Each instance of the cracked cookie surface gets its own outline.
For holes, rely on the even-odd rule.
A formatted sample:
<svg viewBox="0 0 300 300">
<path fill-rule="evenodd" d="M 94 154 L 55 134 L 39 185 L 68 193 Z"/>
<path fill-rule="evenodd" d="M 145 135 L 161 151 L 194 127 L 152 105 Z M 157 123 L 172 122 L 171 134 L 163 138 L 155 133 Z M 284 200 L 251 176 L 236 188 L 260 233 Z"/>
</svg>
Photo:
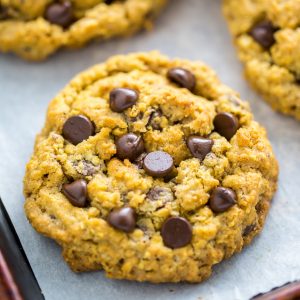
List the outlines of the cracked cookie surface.
<svg viewBox="0 0 300 300">
<path fill-rule="evenodd" d="M 209 277 L 213 266 L 243 248 L 261 231 L 277 184 L 278 169 L 276 160 L 264 129 L 254 120 L 246 102 L 241 101 L 238 94 L 220 82 L 213 71 L 203 63 L 177 59 L 170 59 L 156 52 L 114 56 L 104 63 L 95 66 L 75 77 L 50 104 L 44 128 L 37 137 L 33 156 L 27 166 L 24 185 L 26 215 L 34 228 L 39 232 L 57 241 L 63 249 L 63 257 L 74 271 L 104 270 L 109 278 L 157 282 L 199 282 Z"/>
<path fill-rule="evenodd" d="M 291 115 L 300 121 L 300 9 L 300 0 L 288 0 L 284 1 L 280 0 L 223 0 L 223 10 L 231 31 L 233 35 L 240 59 L 245 65 L 245 74 L 251 84 L 265 99 L 274 109 L 286 114 Z"/>
<path fill-rule="evenodd" d="M 97 39 L 108 39 L 117 36 L 126 36 L 132 34 L 142 28 L 151 28 L 151 21 L 165 5 L 166 0 L 87 0 L 63 0 L 59 1 L 47 0 L 0 0 L 0 50 L 3 52 L 13 52 L 26 59 L 33 60 L 40 60 L 44 59 L 62 47 L 80 47 L 92 40 Z"/>
</svg>

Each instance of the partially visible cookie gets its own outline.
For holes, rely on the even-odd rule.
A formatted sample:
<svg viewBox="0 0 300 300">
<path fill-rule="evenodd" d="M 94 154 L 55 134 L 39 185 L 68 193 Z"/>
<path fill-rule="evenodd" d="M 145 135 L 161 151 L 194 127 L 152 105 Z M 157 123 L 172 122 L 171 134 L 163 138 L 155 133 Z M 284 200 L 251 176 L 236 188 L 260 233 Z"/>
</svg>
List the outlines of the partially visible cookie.
<svg viewBox="0 0 300 300">
<path fill-rule="evenodd" d="M 223 0 L 223 9 L 236 44 L 240 58 L 245 65 L 245 71 L 246 75 L 253 87 L 261 93 L 274 109 L 286 114 L 290 115 L 300 120 L 300 0 L 288 0 L 284 1 L 278 0 Z"/>
<path fill-rule="evenodd" d="M 0 51 L 7 52 L 13 52 L 26 59 L 33 60 L 40 60 L 44 59 L 61 47 L 79 47 L 94 39 L 108 39 L 117 36 L 124 36 L 132 34 L 142 28 L 147 28 L 151 27 L 151 21 L 163 7 L 167 0 L 60 0 L 56 1 L 52 0 L 0 0 Z"/>
<path fill-rule="evenodd" d="M 27 167 L 24 183 L 26 216 L 36 230 L 55 240 L 62 246 L 64 258 L 74 271 L 98 270 L 102 268 L 110 278 L 157 282 L 199 282 L 210 276 L 213 265 L 241 250 L 246 245 L 261 231 L 277 184 L 278 166 L 264 129 L 254 121 L 247 104 L 239 99 L 238 94 L 220 82 L 213 71 L 203 63 L 177 59 L 170 59 L 156 52 L 114 56 L 103 64 L 97 65 L 79 75 L 50 103 L 45 126 L 37 138 L 34 153 Z"/>
</svg>

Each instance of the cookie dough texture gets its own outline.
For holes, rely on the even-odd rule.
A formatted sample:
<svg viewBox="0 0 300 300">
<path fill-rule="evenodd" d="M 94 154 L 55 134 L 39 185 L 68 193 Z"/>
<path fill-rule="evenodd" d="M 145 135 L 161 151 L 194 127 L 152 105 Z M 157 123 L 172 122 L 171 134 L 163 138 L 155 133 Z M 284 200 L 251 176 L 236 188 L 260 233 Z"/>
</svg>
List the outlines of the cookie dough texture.
<svg viewBox="0 0 300 300">
<path fill-rule="evenodd" d="M 223 10 L 229 24 L 230 29 L 234 37 L 240 59 L 245 65 L 245 71 L 246 75 L 253 87 L 263 95 L 263 96 L 274 109 L 294 117 L 300 120 L 300 0 L 295 0 L 223 0 Z M 263 20 L 267 20 L 271 22 L 276 29 L 274 36 L 275 42 L 270 49 L 267 50 L 262 47 L 253 39 L 249 33 L 252 28 L 258 23 Z"/>
<path fill-rule="evenodd" d="M 74 272 L 103 269 L 110 278 L 157 282 L 199 282 L 209 277 L 212 271 L 212 266 L 238 252 L 260 232 L 264 223 L 276 185 L 278 172 L 277 163 L 264 129 L 254 120 L 246 102 L 240 100 L 238 94 L 220 82 L 213 71 L 203 63 L 177 59 L 172 60 L 156 52 L 114 56 L 106 62 L 95 66 L 75 77 L 50 104 L 45 125 L 42 131 L 37 137 L 33 156 L 27 166 L 24 183 L 26 215 L 34 228 L 39 232 L 57 241 L 63 247 L 63 256 Z M 127 159 L 122 161 L 115 157 L 116 152 L 115 139 L 129 132 L 134 132 L 143 136 L 147 151 L 163 150 L 173 156 L 178 175 L 169 181 L 152 177 Z M 192 227 L 192 242 L 183 248 L 172 249 L 165 246 L 160 233 L 163 222 L 170 216 L 181 216 L 188 220 Z M 76 146 L 63 139 L 62 132 L 63 123 L 70 117 L 77 114 L 85 115 L 95 124 L 96 134 Z M 126 233 L 113 228 L 106 221 L 109 211 L 126 205 L 133 207 L 137 215 L 137 224 L 133 233 Z M 131 88 L 140 92 L 137 104 L 122 113 L 111 112 L 108 101 L 110 90 L 122 87 Z M 61 192 L 63 183 L 84 178 L 88 183 L 89 206 L 85 208 L 74 207 Z M 225 212 L 216 214 L 207 205 L 211 191 L 219 185 L 234 190 L 237 196 L 237 204 Z M 240 127 L 230 142 L 213 130 L 213 119 L 219 111 L 233 113 L 239 120 Z M 211 151 L 202 161 L 192 156 L 186 145 L 185 138 L 194 134 L 210 137 L 214 143 Z M 172 83 L 167 78 L 168 69 L 175 67 L 184 67 L 195 75 L 196 86 L 193 92 Z M 162 130 L 156 130 L 148 125 L 151 114 L 159 109 L 161 113 L 159 122 Z"/>
<path fill-rule="evenodd" d="M 13 52 L 26 59 L 33 60 L 42 60 L 60 48 L 65 47 L 80 47 L 94 39 L 108 39 L 117 36 L 126 36 L 134 33 L 142 28 L 151 28 L 151 21 L 166 4 L 166 0 L 135 0 L 113 1 L 108 5 L 109 1 L 97 0 L 70 0 L 75 20 L 69 27 L 63 28 L 58 25 L 52 24 L 44 17 L 46 8 L 55 2 L 50 0 L 0 0 L 0 50 L 3 52 Z"/>
</svg>

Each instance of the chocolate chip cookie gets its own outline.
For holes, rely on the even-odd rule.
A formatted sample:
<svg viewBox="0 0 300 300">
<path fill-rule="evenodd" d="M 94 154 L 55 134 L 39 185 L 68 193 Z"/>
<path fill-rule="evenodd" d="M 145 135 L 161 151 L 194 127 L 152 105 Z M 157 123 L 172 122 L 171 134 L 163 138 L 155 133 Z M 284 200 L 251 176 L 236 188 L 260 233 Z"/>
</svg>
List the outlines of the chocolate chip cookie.
<svg viewBox="0 0 300 300">
<path fill-rule="evenodd" d="M 26 59 L 33 60 L 42 60 L 60 48 L 65 47 L 79 47 L 92 40 L 97 39 L 106 39 L 118 36 L 124 36 L 132 34 L 142 28 L 151 28 L 152 20 L 163 7 L 167 0 L 56 0 L 0 0 L 0 51 L 5 52 L 13 52 Z"/>
<path fill-rule="evenodd" d="M 223 7 L 224 13 L 227 19 L 238 50 L 239 57 L 245 65 L 245 73 L 250 82 L 255 89 L 260 92 L 263 96 L 274 109 L 286 114 L 291 115 L 300 121 L 300 14 L 300 2 L 297 0 L 288 0 L 284 1 L 278 0 L 223 0 Z"/>
<path fill-rule="evenodd" d="M 114 56 L 105 63 L 97 65 L 74 78 L 50 104 L 44 128 L 37 138 L 34 153 L 27 167 L 24 183 L 26 216 L 37 231 L 57 241 L 63 249 L 63 257 L 74 271 L 104 270 L 110 278 L 157 282 L 199 282 L 210 276 L 213 266 L 239 251 L 253 239 L 261 230 L 277 185 L 278 166 L 264 129 L 254 120 L 246 102 L 241 101 L 238 94 L 220 82 L 213 71 L 203 63 L 177 59 L 170 59 L 156 52 Z"/>
</svg>

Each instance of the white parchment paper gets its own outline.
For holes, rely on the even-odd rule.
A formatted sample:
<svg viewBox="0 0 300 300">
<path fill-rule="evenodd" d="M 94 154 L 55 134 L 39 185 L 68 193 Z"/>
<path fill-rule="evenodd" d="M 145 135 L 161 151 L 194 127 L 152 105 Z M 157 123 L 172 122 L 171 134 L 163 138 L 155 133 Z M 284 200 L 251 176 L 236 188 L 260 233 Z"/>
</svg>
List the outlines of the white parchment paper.
<svg viewBox="0 0 300 300">
<path fill-rule="evenodd" d="M 129 39 L 122 39 L 90 45 L 84 49 L 60 53 L 43 63 L 33 63 L 25 62 L 11 55 L 0 55 L 0 194 L 11 217 L 39 283 L 47 300 L 110 299 L 151 300 L 181 299 L 190 300 L 221 300 L 248 299 L 255 294 L 291 280 L 300 279 L 300 122 L 276 113 L 268 106 L 249 88 L 242 76 L 242 67 L 239 63 L 223 18 L 218 0 L 173 0 L 157 21 L 155 31 L 143 33 Z M 215 267 L 214 274 L 209 280 L 201 284 L 164 284 L 158 285 L 106 279 L 102 272 L 79 274 L 72 273 L 61 258 L 60 249 L 55 243 L 37 234 L 28 223 L 23 212 L 22 180 L 25 166 L 32 152 L 35 135 L 42 127 L 48 103 L 74 75 L 92 65 L 104 61 L 110 55 L 156 49 L 170 56 L 204 61 L 213 67 L 224 82 L 240 92 L 244 99 L 249 100 L 256 118 L 268 129 L 269 135 L 281 167 L 279 190 L 275 198 L 263 233 L 248 247 L 241 253 Z"/>
</svg>

